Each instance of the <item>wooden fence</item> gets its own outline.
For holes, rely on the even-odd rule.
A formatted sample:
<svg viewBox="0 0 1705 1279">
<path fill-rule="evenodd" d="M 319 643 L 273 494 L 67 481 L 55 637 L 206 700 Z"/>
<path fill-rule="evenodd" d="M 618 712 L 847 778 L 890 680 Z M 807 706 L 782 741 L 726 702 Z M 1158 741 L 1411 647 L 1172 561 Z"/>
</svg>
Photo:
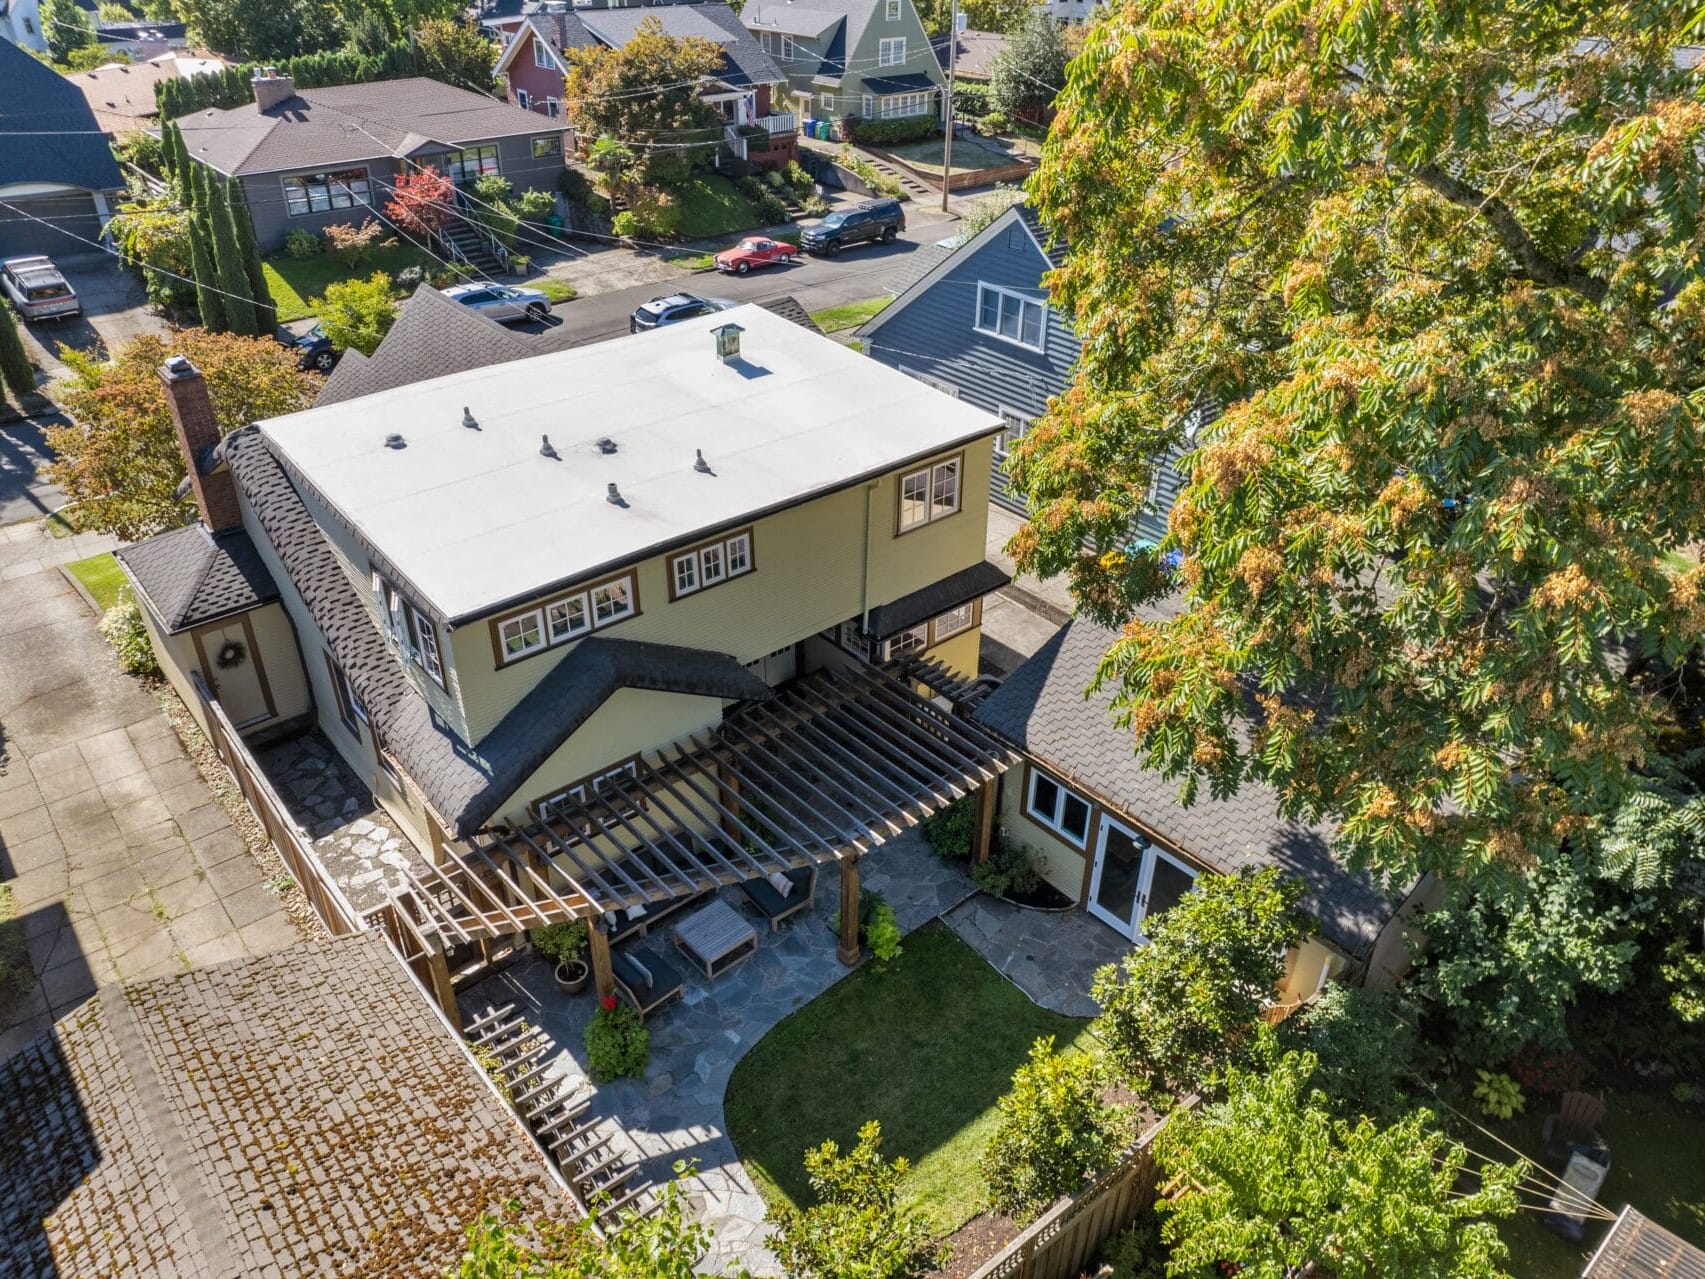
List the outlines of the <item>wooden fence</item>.
<svg viewBox="0 0 1705 1279">
<path fill-rule="evenodd" d="M 1167 1122 L 1164 1118 L 1143 1133 L 1115 1167 L 1102 1175 L 1079 1195 L 1053 1206 L 972 1274 L 971 1279 L 1078 1279 L 1102 1245 L 1154 1204 L 1160 1171 L 1152 1153 L 1152 1144 Z M 1183 1104 L 1191 1108 L 1197 1103 L 1193 1097 Z"/>
<path fill-rule="evenodd" d="M 204 709 L 209 738 L 254 815 L 259 820 L 287 868 L 333 937 L 360 931 L 364 926 L 352 905 L 318 860 L 304 831 L 297 826 L 217 699 L 211 694 L 199 672 L 192 672 L 193 683 Z"/>
</svg>

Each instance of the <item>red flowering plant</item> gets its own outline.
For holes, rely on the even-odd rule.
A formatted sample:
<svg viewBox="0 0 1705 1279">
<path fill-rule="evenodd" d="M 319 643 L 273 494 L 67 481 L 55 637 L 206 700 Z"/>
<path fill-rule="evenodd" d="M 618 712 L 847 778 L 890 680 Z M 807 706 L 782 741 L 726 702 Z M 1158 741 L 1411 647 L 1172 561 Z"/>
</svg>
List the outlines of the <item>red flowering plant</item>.
<svg viewBox="0 0 1705 1279">
<path fill-rule="evenodd" d="M 1529 1044 L 1519 1051 L 1509 1064 L 1509 1072 L 1526 1091 L 1549 1096 L 1580 1089 L 1587 1081 L 1589 1070 L 1588 1063 L 1582 1054 L 1570 1048 L 1543 1048 L 1535 1044 Z"/>
<path fill-rule="evenodd" d="M 600 1008 L 606 1012 L 613 1012 L 618 1007 L 619 1001 L 615 995 L 606 995 L 600 1001 Z"/>
<path fill-rule="evenodd" d="M 634 1008 L 611 995 L 600 999 L 599 1009 L 587 1025 L 584 1035 L 589 1073 L 596 1082 L 603 1083 L 624 1076 L 643 1077 L 649 1060 L 649 1035 Z"/>
</svg>

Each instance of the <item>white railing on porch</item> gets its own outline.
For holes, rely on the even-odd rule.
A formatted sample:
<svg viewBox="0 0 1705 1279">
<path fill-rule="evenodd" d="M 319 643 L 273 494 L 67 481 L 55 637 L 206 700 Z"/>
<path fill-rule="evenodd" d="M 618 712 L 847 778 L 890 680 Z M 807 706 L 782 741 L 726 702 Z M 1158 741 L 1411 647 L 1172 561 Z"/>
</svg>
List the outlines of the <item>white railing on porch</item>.
<svg viewBox="0 0 1705 1279">
<path fill-rule="evenodd" d="M 772 136 L 792 133 L 796 131 L 798 126 L 796 113 L 776 113 L 758 118 L 755 123 L 766 128 Z"/>
</svg>

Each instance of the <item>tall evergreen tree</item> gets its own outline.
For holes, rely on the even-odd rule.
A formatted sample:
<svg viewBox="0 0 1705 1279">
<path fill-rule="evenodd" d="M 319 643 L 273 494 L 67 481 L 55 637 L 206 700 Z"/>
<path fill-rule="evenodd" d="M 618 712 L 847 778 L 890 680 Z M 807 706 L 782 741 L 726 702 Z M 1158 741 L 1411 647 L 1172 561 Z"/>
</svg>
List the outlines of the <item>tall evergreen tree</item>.
<svg viewBox="0 0 1705 1279">
<path fill-rule="evenodd" d="M 252 222 L 252 218 L 240 186 L 227 186 L 227 200 L 249 287 L 249 295 L 253 300 L 256 313 L 256 335 L 269 335 L 277 328 L 277 310 L 266 280 Z"/>
<path fill-rule="evenodd" d="M 196 281 L 197 304 L 203 325 L 209 332 L 226 332 L 229 327 L 221 295 L 217 291 L 216 276 L 203 218 L 198 213 L 192 216 L 190 223 L 190 243 L 192 271 Z"/>
<path fill-rule="evenodd" d="M 242 335 L 254 335 L 257 331 L 255 307 L 251 298 L 246 265 L 237 238 L 230 210 L 228 194 L 223 178 L 209 174 L 207 185 L 206 223 L 211 229 L 210 243 L 213 251 L 215 273 L 230 331 Z"/>
<path fill-rule="evenodd" d="M 0 381 L 17 398 L 33 391 L 35 387 L 35 374 L 9 308 L 0 304 Z"/>
<path fill-rule="evenodd" d="M 170 125 L 172 162 L 174 178 L 181 200 L 187 203 L 190 199 L 189 185 L 192 165 L 180 128 L 175 124 Z"/>
</svg>

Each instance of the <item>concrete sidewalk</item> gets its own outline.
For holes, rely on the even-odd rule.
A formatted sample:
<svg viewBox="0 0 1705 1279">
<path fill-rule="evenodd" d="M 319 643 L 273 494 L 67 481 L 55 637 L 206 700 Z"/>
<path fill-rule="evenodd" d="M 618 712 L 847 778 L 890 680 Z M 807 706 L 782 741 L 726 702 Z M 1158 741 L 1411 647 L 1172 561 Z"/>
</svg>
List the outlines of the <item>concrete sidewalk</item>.
<svg viewBox="0 0 1705 1279">
<path fill-rule="evenodd" d="M 281 948 L 300 938 L 241 837 L 185 752 L 152 691 L 120 672 L 87 607 L 57 570 L 57 564 L 102 549 L 90 535 L 54 541 L 29 524 L 0 531 L 0 883 L 10 888 L 34 977 L 0 1014 L 0 1060 L 86 1000 L 100 983 L 149 977 Z"/>
</svg>

